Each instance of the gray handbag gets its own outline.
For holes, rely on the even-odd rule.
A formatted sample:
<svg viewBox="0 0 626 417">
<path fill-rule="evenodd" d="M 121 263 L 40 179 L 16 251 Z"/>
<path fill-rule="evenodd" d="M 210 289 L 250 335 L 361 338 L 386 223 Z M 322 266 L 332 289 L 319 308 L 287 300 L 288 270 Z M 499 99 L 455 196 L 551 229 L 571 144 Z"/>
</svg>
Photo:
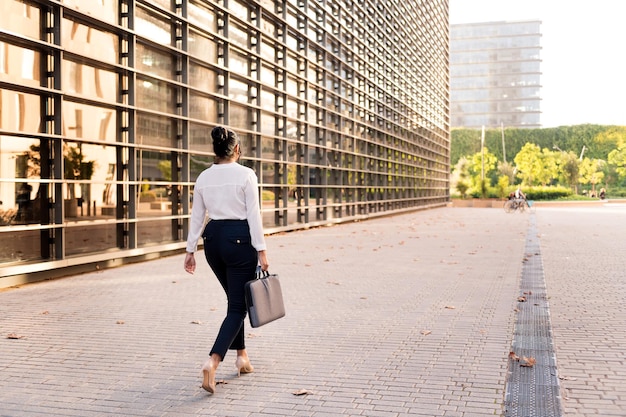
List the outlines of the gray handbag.
<svg viewBox="0 0 626 417">
<path fill-rule="evenodd" d="M 285 311 L 281 287 L 278 275 L 274 274 L 270 274 L 266 271 L 261 271 L 259 266 L 257 270 L 255 279 L 250 281 L 245 284 L 245 294 L 249 318 L 251 326 L 255 328 L 276 320 L 285 316 Z"/>
</svg>

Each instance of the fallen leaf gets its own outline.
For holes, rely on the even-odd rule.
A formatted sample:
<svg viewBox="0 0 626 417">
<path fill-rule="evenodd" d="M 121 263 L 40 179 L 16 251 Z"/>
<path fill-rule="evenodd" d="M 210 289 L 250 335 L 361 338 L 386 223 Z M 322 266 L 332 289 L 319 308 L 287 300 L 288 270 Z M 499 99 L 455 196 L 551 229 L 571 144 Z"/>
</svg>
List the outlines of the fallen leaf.
<svg viewBox="0 0 626 417">
<path fill-rule="evenodd" d="M 445 306 L 445 309 L 455 309 L 455 306 Z"/>
<path fill-rule="evenodd" d="M 305 389 L 302 389 L 298 390 L 291 393 L 296 396 L 300 396 L 305 395 L 312 394 L 311 392 Z"/>
<path fill-rule="evenodd" d="M 202 324 L 202 322 L 197 320 L 193 320 L 192 322 L 191 320 L 191 324 L 198 324 L 198 325 Z"/>
<path fill-rule="evenodd" d="M 15 333 L 10 333 L 7 335 L 7 339 L 20 339 L 24 337 Z"/>
<path fill-rule="evenodd" d="M 118 324 L 124 324 L 126 323 L 122 320 L 119 320 L 115 323 Z"/>
<path fill-rule="evenodd" d="M 527 357 L 523 356 L 520 361 L 520 366 L 527 367 L 533 367 L 536 363 L 536 359 L 533 357 Z"/>
<path fill-rule="evenodd" d="M 509 354 L 509 358 L 513 360 L 518 361 L 520 360 L 519 356 L 516 355 L 515 352 L 511 351 Z"/>
<path fill-rule="evenodd" d="M 517 299 L 518 302 L 525 302 L 527 300 L 525 296 L 519 296 Z"/>
<path fill-rule="evenodd" d="M 432 333 L 430 330 L 422 330 L 420 333 L 423 335 L 428 335 Z"/>
<path fill-rule="evenodd" d="M 46 315 L 50 313 L 48 311 L 44 311 L 40 314 Z"/>
</svg>

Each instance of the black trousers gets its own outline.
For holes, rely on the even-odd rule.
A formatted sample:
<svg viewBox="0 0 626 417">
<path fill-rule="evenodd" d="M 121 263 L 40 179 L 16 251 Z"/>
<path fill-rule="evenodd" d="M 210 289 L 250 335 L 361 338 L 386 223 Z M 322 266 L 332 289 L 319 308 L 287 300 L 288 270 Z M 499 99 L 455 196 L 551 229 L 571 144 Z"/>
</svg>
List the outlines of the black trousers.
<svg viewBox="0 0 626 417">
<path fill-rule="evenodd" d="M 255 273 L 258 262 L 258 253 L 251 244 L 251 240 L 248 222 L 244 220 L 210 220 L 206 226 L 203 235 L 205 258 L 218 279 L 226 294 L 228 302 L 226 317 L 223 321 L 210 354 L 217 353 L 223 359 L 229 349 L 245 349 L 244 330 L 244 320 L 247 314 L 244 289 L 246 282 L 255 278 Z"/>
</svg>

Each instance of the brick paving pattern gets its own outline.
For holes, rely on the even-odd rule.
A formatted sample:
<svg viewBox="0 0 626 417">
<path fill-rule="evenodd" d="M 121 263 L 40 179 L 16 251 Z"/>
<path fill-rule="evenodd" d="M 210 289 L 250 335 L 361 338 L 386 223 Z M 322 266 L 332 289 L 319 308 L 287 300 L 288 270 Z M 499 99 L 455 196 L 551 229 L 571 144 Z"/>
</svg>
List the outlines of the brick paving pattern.
<svg viewBox="0 0 626 417">
<path fill-rule="evenodd" d="M 288 316 L 257 330 L 247 327 L 249 353 L 256 372 L 237 377 L 232 353 L 217 371 L 217 393 L 211 396 L 201 389 L 200 368 L 207 356 L 225 310 L 225 296 L 200 255 L 198 272 L 192 277 L 182 271 L 183 255 L 0 291 L 0 416 L 312 416 L 503 416 L 503 403 L 529 214 L 507 214 L 501 209 L 444 208 L 342 225 L 268 236 L 270 271 L 280 274 Z M 626 415 L 624 356 L 624 278 L 618 273 L 625 242 L 611 245 L 623 231 L 625 211 L 617 213 L 588 215 L 597 223 L 580 225 L 576 210 L 538 209 L 535 213 L 541 244 L 567 415 Z M 586 239 L 574 238 L 577 226 L 584 227 Z"/>
</svg>

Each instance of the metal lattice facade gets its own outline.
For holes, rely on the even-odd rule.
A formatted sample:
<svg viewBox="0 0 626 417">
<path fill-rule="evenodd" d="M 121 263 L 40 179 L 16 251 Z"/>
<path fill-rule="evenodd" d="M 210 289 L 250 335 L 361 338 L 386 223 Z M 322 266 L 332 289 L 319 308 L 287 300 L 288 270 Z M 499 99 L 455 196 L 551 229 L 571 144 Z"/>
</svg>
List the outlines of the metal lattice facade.
<svg viewBox="0 0 626 417">
<path fill-rule="evenodd" d="M 196 176 L 213 162 L 210 129 L 217 124 L 229 125 L 241 136 L 244 163 L 258 172 L 265 231 L 276 232 L 442 205 L 449 201 L 449 123 L 448 0 L 406 2 L 367 0 L 214 1 L 208 0 L 4 0 L 0 29 L 0 282 L 79 265 L 110 264 L 115 260 L 183 250 Z"/>
</svg>

